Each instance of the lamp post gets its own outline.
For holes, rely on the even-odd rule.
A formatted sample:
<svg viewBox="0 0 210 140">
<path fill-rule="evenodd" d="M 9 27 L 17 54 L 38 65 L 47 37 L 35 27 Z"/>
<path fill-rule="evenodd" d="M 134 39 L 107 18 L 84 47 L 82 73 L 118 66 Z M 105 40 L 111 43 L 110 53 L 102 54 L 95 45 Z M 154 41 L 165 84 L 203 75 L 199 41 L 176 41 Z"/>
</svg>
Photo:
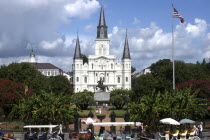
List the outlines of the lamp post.
<svg viewBox="0 0 210 140">
<path fill-rule="evenodd" d="M 76 109 L 74 113 L 74 119 L 75 117 L 74 126 L 75 130 L 77 133 L 79 129 L 78 128 L 79 112 L 78 114 L 77 110 L 77 104 L 78 100 L 79 99 L 75 98 Z"/>
<path fill-rule="evenodd" d="M 125 122 L 129 122 L 130 118 L 130 115 L 128 111 L 128 106 L 129 98 L 127 96 L 126 98 L 125 101 L 126 99 L 127 109 L 125 115 L 124 113 L 124 118 Z M 127 134 L 130 130 L 130 126 L 125 126 L 125 131 Z"/>
<path fill-rule="evenodd" d="M 111 114 L 110 113 L 111 122 L 116 122 L 116 115 L 114 111 L 114 107 L 112 108 L 113 110 Z M 112 132 L 116 133 L 116 129 L 115 126 L 111 126 L 111 128 Z M 112 99 L 112 106 L 114 106 L 114 99 Z"/>
<path fill-rule="evenodd" d="M 93 118 L 94 116 L 94 115 L 91 110 L 92 102 L 92 98 L 90 98 L 89 101 L 90 105 L 89 103 L 90 107 L 90 111 L 88 115 L 88 117 L 89 117 Z"/>
<path fill-rule="evenodd" d="M 77 107 L 78 99 L 76 97 L 75 99 L 76 111 L 77 113 Z"/>
<path fill-rule="evenodd" d="M 115 100 L 116 99 L 112 98 L 112 103 L 113 109 L 112 107 L 113 111 L 114 113 L 114 104 Z"/>
<path fill-rule="evenodd" d="M 126 103 L 127 107 L 126 111 L 128 112 L 128 105 L 129 99 L 130 98 L 126 97 Z"/>
</svg>

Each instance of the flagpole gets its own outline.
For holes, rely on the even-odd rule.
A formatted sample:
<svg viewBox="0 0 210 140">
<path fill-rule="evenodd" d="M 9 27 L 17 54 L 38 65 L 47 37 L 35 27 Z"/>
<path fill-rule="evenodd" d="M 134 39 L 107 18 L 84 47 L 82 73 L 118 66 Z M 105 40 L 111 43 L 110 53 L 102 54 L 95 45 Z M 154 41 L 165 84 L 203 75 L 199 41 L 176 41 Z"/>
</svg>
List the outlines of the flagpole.
<svg viewBox="0 0 210 140">
<path fill-rule="evenodd" d="M 173 90 L 175 90 L 175 70 L 174 57 L 174 21 L 173 14 L 174 10 L 173 3 L 172 4 L 172 57 L 173 71 Z"/>
</svg>

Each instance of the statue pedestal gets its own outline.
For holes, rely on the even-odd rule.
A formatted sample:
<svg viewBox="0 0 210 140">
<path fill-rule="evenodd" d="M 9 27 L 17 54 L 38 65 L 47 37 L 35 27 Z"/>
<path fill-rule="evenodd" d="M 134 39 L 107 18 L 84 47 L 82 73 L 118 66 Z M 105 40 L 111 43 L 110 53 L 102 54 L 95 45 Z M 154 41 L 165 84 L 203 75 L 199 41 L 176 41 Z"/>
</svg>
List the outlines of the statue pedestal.
<svg viewBox="0 0 210 140">
<path fill-rule="evenodd" d="M 105 92 L 101 91 L 103 92 L 96 92 L 94 95 L 95 102 L 96 101 L 109 101 L 110 97 L 110 93 L 109 92 Z"/>
</svg>

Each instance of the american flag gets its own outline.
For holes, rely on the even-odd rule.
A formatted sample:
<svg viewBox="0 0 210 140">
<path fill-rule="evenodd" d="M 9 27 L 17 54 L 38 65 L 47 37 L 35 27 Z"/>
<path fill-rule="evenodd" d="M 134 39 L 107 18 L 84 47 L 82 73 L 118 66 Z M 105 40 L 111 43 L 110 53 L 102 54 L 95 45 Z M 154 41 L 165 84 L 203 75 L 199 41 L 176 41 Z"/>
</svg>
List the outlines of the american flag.
<svg viewBox="0 0 210 140">
<path fill-rule="evenodd" d="M 178 13 L 178 12 L 173 6 L 173 17 L 176 18 L 180 18 L 181 23 L 184 23 L 184 18 L 180 15 L 182 14 Z"/>
</svg>

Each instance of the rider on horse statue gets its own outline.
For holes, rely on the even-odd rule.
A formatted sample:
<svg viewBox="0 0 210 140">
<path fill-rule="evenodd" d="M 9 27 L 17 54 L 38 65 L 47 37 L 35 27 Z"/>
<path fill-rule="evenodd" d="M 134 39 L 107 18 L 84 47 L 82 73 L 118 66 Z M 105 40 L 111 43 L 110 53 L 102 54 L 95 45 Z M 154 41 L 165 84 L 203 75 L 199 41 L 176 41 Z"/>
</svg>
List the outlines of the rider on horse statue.
<svg viewBox="0 0 210 140">
<path fill-rule="evenodd" d="M 109 88 L 106 86 L 103 85 L 103 81 L 101 77 L 100 79 L 97 83 L 99 84 L 95 87 L 97 88 L 98 87 L 101 89 L 99 90 L 105 91 L 105 89 L 106 87 Z"/>
</svg>

